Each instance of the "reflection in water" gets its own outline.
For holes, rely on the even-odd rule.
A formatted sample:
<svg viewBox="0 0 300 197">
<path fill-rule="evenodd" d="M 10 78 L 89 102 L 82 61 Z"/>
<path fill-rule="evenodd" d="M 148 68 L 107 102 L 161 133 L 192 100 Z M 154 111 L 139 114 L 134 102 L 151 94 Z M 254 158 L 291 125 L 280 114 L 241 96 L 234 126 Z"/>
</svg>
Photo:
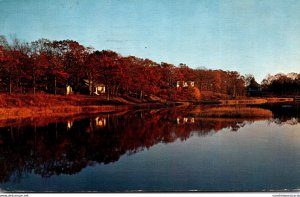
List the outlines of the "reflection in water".
<svg viewBox="0 0 300 197">
<path fill-rule="evenodd" d="M 68 120 L 67 123 L 67 129 L 71 129 L 71 128 L 73 125 L 73 121 L 72 120 Z"/>
<path fill-rule="evenodd" d="M 101 127 L 105 127 L 106 125 L 106 118 L 104 117 L 97 117 L 95 118 L 96 126 Z"/>
<path fill-rule="evenodd" d="M 193 117 L 182 117 L 184 118 L 180 117 L 177 117 L 177 123 L 178 125 L 181 124 L 195 123 L 195 118 Z"/>
<path fill-rule="evenodd" d="M 272 110 L 273 115 L 273 119 L 269 121 L 279 124 L 287 124 L 294 125 L 299 123 L 300 117 L 300 105 L 298 104 L 294 106 L 290 105 L 276 105 L 274 104 L 270 106 L 264 106 L 264 107 L 273 109 Z"/>
<path fill-rule="evenodd" d="M 92 166 L 98 163 L 106 164 L 117 161 L 124 154 L 132 154 L 149 148 L 158 143 L 169 143 L 179 140 L 183 141 L 187 139 L 192 135 L 196 134 L 201 137 L 212 134 L 225 128 L 236 131 L 255 120 L 235 119 L 197 118 L 187 115 L 191 109 L 165 109 L 161 110 L 135 111 L 124 113 L 120 115 L 103 114 L 95 115 L 91 117 L 80 119 L 72 119 L 61 122 L 48 123 L 42 126 L 30 125 L 4 127 L 0 129 L 0 182 L 14 181 L 18 181 L 27 174 L 34 173 L 46 177 L 63 174 L 75 174 L 79 172 L 87 166 Z M 273 112 L 275 118 L 268 120 L 279 124 L 297 124 L 299 120 L 298 112 L 291 115 L 275 109 Z"/>
</svg>

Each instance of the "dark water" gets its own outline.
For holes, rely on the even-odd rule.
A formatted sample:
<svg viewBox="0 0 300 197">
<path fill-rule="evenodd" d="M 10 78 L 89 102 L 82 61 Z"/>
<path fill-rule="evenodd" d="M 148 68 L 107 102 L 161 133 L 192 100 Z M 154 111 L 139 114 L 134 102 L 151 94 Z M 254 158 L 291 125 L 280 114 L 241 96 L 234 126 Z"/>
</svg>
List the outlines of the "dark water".
<svg viewBox="0 0 300 197">
<path fill-rule="evenodd" d="M 245 119 L 196 118 L 190 115 L 191 108 L 185 109 L 174 109 L 146 110 L 122 112 L 115 114 L 99 114 L 86 117 L 75 117 L 56 120 L 42 120 L 12 121 L 4 124 L 0 129 L 0 191 L 26 191 L 85 192 L 90 191 L 103 192 L 154 191 L 250 191 L 291 190 L 300 189 L 300 141 L 299 106 L 263 106 L 268 110 L 272 110 L 273 118 Z"/>
</svg>

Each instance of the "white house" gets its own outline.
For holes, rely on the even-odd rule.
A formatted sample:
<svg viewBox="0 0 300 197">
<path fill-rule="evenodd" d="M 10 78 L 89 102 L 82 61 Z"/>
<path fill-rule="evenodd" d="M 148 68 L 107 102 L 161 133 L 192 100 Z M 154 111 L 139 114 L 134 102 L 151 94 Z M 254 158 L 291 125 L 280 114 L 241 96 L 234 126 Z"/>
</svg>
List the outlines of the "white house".
<svg viewBox="0 0 300 197">
<path fill-rule="evenodd" d="M 90 83 L 93 84 L 93 85 L 94 86 L 89 88 L 93 88 L 93 90 L 89 90 L 91 93 L 91 91 L 96 95 L 104 94 L 105 92 L 105 85 L 101 83 L 97 83 L 90 82 Z M 85 84 L 85 85 L 89 87 L 89 81 L 88 80 L 84 80 Z"/>
<path fill-rule="evenodd" d="M 100 94 L 104 94 L 105 92 L 105 85 L 103 84 L 95 84 L 94 90 L 94 94 L 99 95 Z"/>
<path fill-rule="evenodd" d="M 67 85 L 66 88 L 66 95 L 70 95 L 72 92 L 72 87 L 69 85 Z"/>
</svg>

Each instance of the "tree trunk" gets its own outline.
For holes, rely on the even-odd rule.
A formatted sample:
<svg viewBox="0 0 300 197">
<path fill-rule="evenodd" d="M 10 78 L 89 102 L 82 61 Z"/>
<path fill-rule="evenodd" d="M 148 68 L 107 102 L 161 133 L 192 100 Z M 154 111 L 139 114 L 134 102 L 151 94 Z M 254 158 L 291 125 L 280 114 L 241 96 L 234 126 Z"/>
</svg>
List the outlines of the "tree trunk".
<svg viewBox="0 0 300 197">
<path fill-rule="evenodd" d="M 110 100 L 110 88 L 111 87 L 107 86 L 107 100 Z"/>
<path fill-rule="evenodd" d="M 54 76 L 54 93 L 56 96 L 56 87 L 57 85 L 56 76 Z"/>
<path fill-rule="evenodd" d="M 21 78 L 20 78 L 18 82 L 18 88 L 21 94 L 23 93 L 22 87 Z"/>
<path fill-rule="evenodd" d="M 115 96 L 118 96 L 119 90 L 120 85 L 119 85 L 116 87 Z"/>
<path fill-rule="evenodd" d="M 79 87 L 79 77 L 76 77 L 76 84 L 74 88 L 76 87 L 77 88 L 73 91 L 76 93 L 78 93 L 80 88 Z"/>
<path fill-rule="evenodd" d="M 233 88 L 233 98 L 236 98 L 236 85 L 234 81 Z"/>
<path fill-rule="evenodd" d="M 64 87 L 65 85 L 65 94 L 67 97 L 68 93 L 68 83 L 65 83 Z M 69 93 L 70 95 L 71 93 L 71 88 Z M 71 87 L 71 86 L 70 85 L 70 87 Z"/>
<path fill-rule="evenodd" d="M 90 86 L 91 84 L 89 91 L 90 91 L 90 95 L 93 96 L 94 94 L 94 83 L 93 78 L 91 75 L 90 82 L 91 83 Z"/>
<path fill-rule="evenodd" d="M 9 77 L 9 95 L 11 95 L 12 91 L 12 80 L 10 75 Z"/>
<path fill-rule="evenodd" d="M 94 93 L 94 84 L 93 79 L 92 77 L 91 84 L 91 94 L 93 97 Z"/>
<path fill-rule="evenodd" d="M 89 91 L 89 95 L 92 95 L 91 86 L 91 77 L 89 73 L 89 79 L 87 80 L 89 80 L 88 84 L 89 82 L 88 87 Z"/>
<path fill-rule="evenodd" d="M 34 74 L 33 76 L 33 93 L 35 96 L 36 88 L 36 79 Z"/>
<path fill-rule="evenodd" d="M 47 93 L 49 89 L 49 82 L 48 77 L 46 77 L 46 80 L 45 89 Z"/>
</svg>

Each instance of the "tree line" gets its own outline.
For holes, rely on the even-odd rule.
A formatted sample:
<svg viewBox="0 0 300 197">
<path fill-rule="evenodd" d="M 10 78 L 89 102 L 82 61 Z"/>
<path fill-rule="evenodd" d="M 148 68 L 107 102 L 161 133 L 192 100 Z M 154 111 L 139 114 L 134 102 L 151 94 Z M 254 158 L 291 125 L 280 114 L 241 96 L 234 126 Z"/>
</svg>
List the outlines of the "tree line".
<svg viewBox="0 0 300 197">
<path fill-rule="evenodd" d="M 14 39 L 9 43 L 5 37 L 1 35 L 0 40 L 0 91 L 10 93 L 28 93 L 45 92 L 54 94 L 58 94 L 60 90 L 68 85 L 72 87 L 75 94 L 82 92 L 83 86 L 83 80 L 88 81 L 88 94 L 93 94 L 92 88 L 98 83 L 102 83 L 105 85 L 107 98 L 122 95 L 130 95 L 142 99 L 150 95 L 159 96 L 166 99 L 191 98 L 199 99 L 201 91 L 209 91 L 234 96 L 240 96 L 245 94 L 244 78 L 238 72 L 230 71 L 199 69 L 191 69 L 186 64 L 181 64 L 177 66 L 164 62 L 158 63 L 148 59 L 144 59 L 133 56 L 124 57 L 114 51 L 106 50 L 98 51 L 90 47 L 86 47 L 77 42 L 72 40 L 52 41 L 45 39 L 40 39 L 29 43 Z M 196 86 L 192 88 L 182 88 L 175 85 L 177 81 L 193 81 Z"/>
<path fill-rule="evenodd" d="M 0 36 L 0 91 L 10 94 L 17 93 L 31 93 L 44 92 L 54 94 L 62 94 L 67 85 L 72 87 L 74 94 L 85 92 L 87 94 L 93 95 L 93 90 L 96 85 L 100 83 L 105 84 L 107 100 L 112 97 L 125 95 L 143 99 L 152 95 L 160 97 L 164 99 L 200 99 L 201 94 L 212 94 L 222 97 L 228 97 L 235 98 L 241 96 L 245 96 L 247 91 L 247 77 L 241 75 L 235 71 L 212 70 L 203 68 L 193 69 L 182 63 L 177 66 L 164 62 L 158 63 L 151 60 L 130 56 L 125 57 L 113 51 L 107 50 L 98 51 L 90 47 L 86 47 L 74 40 L 69 40 L 53 41 L 46 39 L 41 39 L 31 42 L 23 42 L 15 38 L 9 42 L 4 36 Z M 188 87 L 176 86 L 177 82 L 185 82 L 194 82 L 194 87 Z"/>
<path fill-rule="evenodd" d="M 271 75 L 270 74 L 261 82 L 262 91 L 266 93 L 267 94 L 274 96 L 289 96 L 300 95 L 300 74 L 298 73 L 287 73 L 289 74 L 277 73 L 279 74 Z"/>
</svg>

